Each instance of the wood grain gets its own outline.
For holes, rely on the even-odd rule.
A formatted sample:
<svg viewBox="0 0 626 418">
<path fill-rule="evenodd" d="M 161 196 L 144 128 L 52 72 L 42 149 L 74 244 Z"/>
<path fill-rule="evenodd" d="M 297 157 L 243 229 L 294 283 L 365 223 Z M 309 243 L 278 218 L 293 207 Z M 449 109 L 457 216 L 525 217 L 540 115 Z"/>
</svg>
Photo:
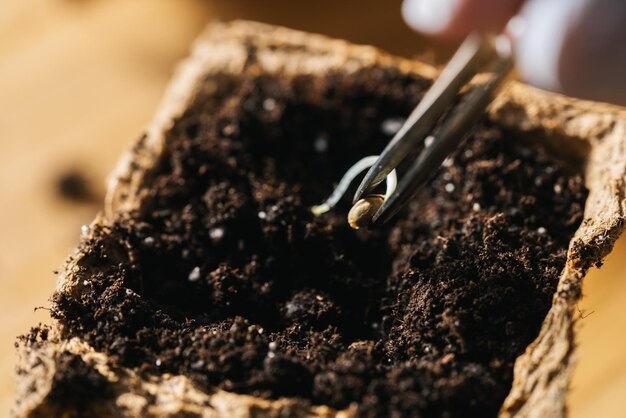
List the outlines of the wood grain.
<svg viewBox="0 0 626 418">
<path fill-rule="evenodd" d="M 33 311 L 34 306 L 46 306 L 55 282 L 54 273 L 78 239 L 81 225 L 90 221 L 100 208 L 100 203 L 76 203 L 59 198 L 55 185 L 59 176 L 72 169 L 85 173 L 96 195 L 102 195 L 105 177 L 128 142 L 140 134 L 143 126 L 149 121 L 177 61 L 186 55 L 189 43 L 211 17 L 231 18 L 242 17 L 253 18 L 380 45 L 393 52 L 408 54 L 423 49 L 424 40 L 406 30 L 400 20 L 398 2 L 375 1 L 362 8 L 357 1 L 335 2 L 325 1 L 308 4 L 279 0 L 264 2 L 265 8 L 253 1 L 210 2 L 187 0 L 19 0 L 0 0 L 0 143 L 0 337 L 0 414 L 6 415 L 12 402 L 13 344 L 16 335 L 26 332 L 30 326 L 47 318 L 46 310 Z M 576 370 L 570 398 L 571 416 L 578 418 L 593 416 L 618 417 L 626 410 L 626 337 L 626 316 L 622 311 L 626 303 L 626 241 L 621 240 L 602 270 L 593 272 L 586 278 L 585 297 L 580 306 L 584 318 L 579 321 L 579 364 Z M 350 15 L 351 25 L 345 25 L 345 15 Z"/>
</svg>

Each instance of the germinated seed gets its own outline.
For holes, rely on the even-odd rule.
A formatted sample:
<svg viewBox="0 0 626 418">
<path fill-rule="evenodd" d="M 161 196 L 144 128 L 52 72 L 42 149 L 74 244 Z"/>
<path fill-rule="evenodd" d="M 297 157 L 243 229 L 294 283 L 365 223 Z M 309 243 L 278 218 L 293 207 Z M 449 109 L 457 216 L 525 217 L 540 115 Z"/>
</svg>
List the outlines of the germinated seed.
<svg viewBox="0 0 626 418">
<path fill-rule="evenodd" d="M 363 158 L 353 165 L 344 175 L 335 189 L 326 201 L 319 205 L 313 206 L 310 211 L 316 216 L 326 213 L 336 205 L 347 191 L 351 183 L 360 173 L 369 168 L 375 163 L 379 156 L 374 155 Z M 386 192 L 383 198 L 388 198 L 395 190 L 397 183 L 397 175 L 395 169 L 387 175 L 386 182 Z"/>
</svg>

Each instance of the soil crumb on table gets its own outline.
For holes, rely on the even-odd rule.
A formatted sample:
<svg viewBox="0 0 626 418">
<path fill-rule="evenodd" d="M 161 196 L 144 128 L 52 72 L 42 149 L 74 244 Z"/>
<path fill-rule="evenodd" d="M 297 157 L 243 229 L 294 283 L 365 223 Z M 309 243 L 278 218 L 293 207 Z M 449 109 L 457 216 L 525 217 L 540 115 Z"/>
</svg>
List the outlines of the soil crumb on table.
<svg viewBox="0 0 626 418">
<path fill-rule="evenodd" d="M 433 181 L 391 222 L 382 229 L 353 231 L 347 224 L 348 198 L 333 212 L 314 218 L 309 207 L 324 200 L 347 168 L 363 156 L 379 153 L 391 136 L 390 122 L 407 115 L 428 86 L 426 81 L 385 68 L 375 67 L 346 76 L 329 72 L 325 77 L 276 77 L 259 74 L 251 69 L 241 76 L 210 75 L 192 105 L 167 134 L 167 153 L 155 170 L 144 210 L 118 216 L 110 227 L 100 228 L 80 245 L 86 256 L 80 276 L 81 292 L 55 294 L 53 315 L 65 325 L 65 338 L 80 337 L 115 362 L 146 374 L 184 374 L 208 392 L 213 388 L 271 398 L 291 396 L 342 409 L 355 404 L 360 417 L 409 416 L 494 417 L 511 386 L 514 361 L 539 332 L 565 261 L 568 242 L 581 221 L 586 193 L 581 176 L 523 138 L 484 122 L 443 166 Z M 100 388 L 101 380 L 91 378 L 85 388 Z"/>
<path fill-rule="evenodd" d="M 73 203 L 95 203 L 101 200 L 97 193 L 95 192 L 86 175 L 83 171 L 76 169 L 70 169 L 63 172 L 57 176 L 55 187 L 59 197 Z"/>
</svg>

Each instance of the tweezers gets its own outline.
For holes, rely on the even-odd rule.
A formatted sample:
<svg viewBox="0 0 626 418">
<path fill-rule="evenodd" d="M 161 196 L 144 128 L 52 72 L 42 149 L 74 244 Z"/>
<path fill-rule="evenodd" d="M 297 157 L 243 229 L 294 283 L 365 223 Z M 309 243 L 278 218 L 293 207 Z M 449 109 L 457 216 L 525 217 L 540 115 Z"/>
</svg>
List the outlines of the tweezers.
<svg viewBox="0 0 626 418">
<path fill-rule="evenodd" d="M 409 155 L 424 141 L 424 148 L 402 177 L 394 191 L 384 198 L 384 202 L 372 217 L 370 227 L 375 227 L 386 222 L 411 200 L 422 186 L 434 176 L 442 163 L 458 146 L 482 116 L 513 67 L 508 40 L 502 36 L 492 37 L 486 35 L 471 34 L 465 40 L 419 103 L 373 164 L 360 184 L 353 199 L 353 204 L 372 193 L 377 186 Z M 462 90 L 479 71 L 488 71 L 485 82 L 471 84 L 466 93 L 459 95 Z"/>
</svg>

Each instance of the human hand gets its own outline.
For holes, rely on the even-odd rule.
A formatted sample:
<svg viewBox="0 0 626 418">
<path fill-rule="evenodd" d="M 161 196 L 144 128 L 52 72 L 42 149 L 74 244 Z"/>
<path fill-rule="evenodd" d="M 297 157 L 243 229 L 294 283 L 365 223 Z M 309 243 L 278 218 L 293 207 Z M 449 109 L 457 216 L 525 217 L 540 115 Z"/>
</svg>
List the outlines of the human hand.
<svg viewBox="0 0 626 418">
<path fill-rule="evenodd" d="M 473 30 L 498 33 L 502 31 L 509 20 L 516 14 L 521 19 L 515 19 L 516 25 L 507 25 L 508 33 L 512 39 L 517 68 L 524 81 L 541 88 L 587 99 L 606 101 L 626 106 L 626 1 L 620 0 L 404 0 L 402 10 L 404 18 L 411 27 L 423 33 L 445 40 L 460 40 Z"/>
</svg>

